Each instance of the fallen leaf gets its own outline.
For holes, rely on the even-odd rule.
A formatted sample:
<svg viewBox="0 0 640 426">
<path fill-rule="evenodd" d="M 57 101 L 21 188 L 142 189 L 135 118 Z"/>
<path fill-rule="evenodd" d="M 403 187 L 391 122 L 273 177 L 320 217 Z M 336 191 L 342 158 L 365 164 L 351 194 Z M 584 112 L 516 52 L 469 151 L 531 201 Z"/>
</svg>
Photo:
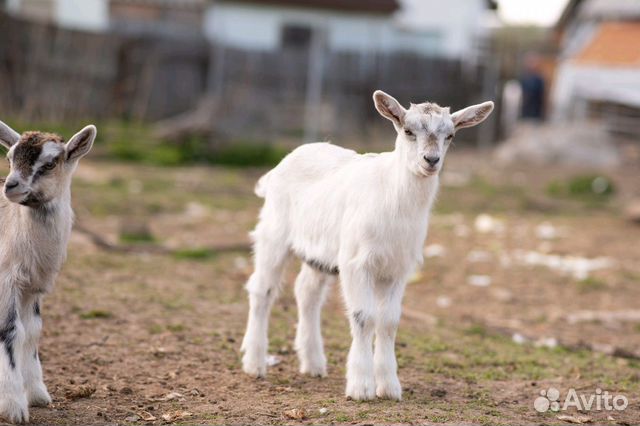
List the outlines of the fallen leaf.
<svg viewBox="0 0 640 426">
<path fill-rule="evenodd" d="M 151 354 L 158 358 L 162 358 L 166 356 L 171 355 L 176 353 L 176 351 L 174 348 L 156 347 L 151 347 L 149 350 Z"/>
<path fill-rule="evenodd" d="M 65 398 L 73 400 L 84 398 L 88 398 L 96 392 L 96 388 L 91 385 L 81 385 L 74 388 L 68 389 L 65 393 Z"/>
<path fill-rule="evenodd" d="M 158 400 L 161 401 L 169 401 L 177 399 L 183 398 L 183 395 L 177 392 L 170 392 L 163 397 Z"/>
<path fill-rule="evenodd" d="M 153 415 L 150 413 L 146 411 L 143 411 L 139 413 L 140 418 L 145 421 L 148 422 L 154 421 L 158 419 Z"/>
<path fill-rule="evenodd" d="M 306 418 L 306 414 L 303 410 L 299 409 L 292 409 L 284 412 L 284 415 L 288 418 L 296 420 L 303 420 Z"/>
<path fill-rule="evenodd" d="M 564 415 L 558 415 L 557 419 L 571 423 L 577 424 L 581 424 L 588 423 L 592 422 L 592 418 L 588 416 L 582 416 L 576 415 L 578 416 Z"/>
<path fill-rule="evenodd" d="M 168 422 L 172 422 L 178 420 L 179 420 L 193 416 L 193 413 L 186 411 L 178 410 L 170 413 L 166 413 L 161 416 L 162 419 Z"/>
</svg>

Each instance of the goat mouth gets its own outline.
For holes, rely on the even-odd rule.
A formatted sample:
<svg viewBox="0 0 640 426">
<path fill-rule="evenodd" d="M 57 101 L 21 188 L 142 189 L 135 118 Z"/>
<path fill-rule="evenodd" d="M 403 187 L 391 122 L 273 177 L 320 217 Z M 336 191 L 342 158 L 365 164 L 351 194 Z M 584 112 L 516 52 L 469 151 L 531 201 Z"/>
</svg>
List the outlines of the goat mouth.
<svg viewBox="0 0 640 426">
<path fill-rule="evenodd" d="M 19 202 L 17 202 L 21 205 L 28 207 L 33 207 L 31 208 L 37 207 L 43 204 L 43 199 L 42 201 L 41 197 L 36 194 L 30 192 L 30 193 Z"/>
<path fill-rule="evenodd" d="M 11 202 L 14 202 L 20 204 L 29 197 L 29 193 L 30 192 L 26 191 L 19 193 L 8 193 L 5 191 L 4 195 L 7 200 Z"/>
<path fill-rule="evenodd" d="M 421 170 L 421 174 L 425 177 L 429 177 L 437 175 L 439 171 L 438 169 L 422 168 Z"/>
</svg>

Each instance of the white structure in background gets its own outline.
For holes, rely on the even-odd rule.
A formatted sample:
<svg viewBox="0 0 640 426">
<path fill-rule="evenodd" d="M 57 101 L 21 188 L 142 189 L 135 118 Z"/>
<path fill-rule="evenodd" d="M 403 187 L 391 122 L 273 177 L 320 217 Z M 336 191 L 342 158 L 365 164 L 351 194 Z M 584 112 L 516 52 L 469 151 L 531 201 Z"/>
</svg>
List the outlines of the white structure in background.
<svg viewBox="0 0 640 426">
<path fill-rule="evenodd" d="M 399 0 L 401 7 L 394 19 L 394 24 L 398 31 L 424 36 L 437 35 L 438 53 L 448 57 L 474 60 L 478 53 L 479 41 L 488 36 L 492 18 L 496 20 L 494 11 L 497 6 L 492 0 Z"/>
<path fill-rule="evenodd" d="M 209 40 L 230 47 L 248 50 L 271 51 L 290 45 L 304 47 L 311 42 L 313 31 L 325 34 L 327 47 L 329 51 L 384 52 L 405 52 L 423 55 L 465 58 L 473 55 L 478 36 L 483 32 L 481 17 L 492 2 L 484 0 L 402 0 L 399 4 L 394 0 L 334 0 L 329 2 L 320 0 L 217 0 L 210 5 L 206 13 L 204 24 L 205 33 Z"/>
<path fill-rule="evenodd" d="M 14 15 L 37 21 L 53 23 L 64 28 L 98 32 L 106 30 L 109 25 L 109 21 L 108 0 L 6 0 L 6 8 L 8 12 Z"/>
<path fill-rule="evenodd" d="M 557 31 L 562 35 L 560 48 L 559 65 L 552 94 L 553 110 L 553 117 L 558 120 L 587 117 L 590 104 L 602 103 L 640 110 L 640 0 L 571 0 L 566 8 L 557 25 Z M 622 121 L 618 120 L 615 127 L 626 126 Z M 632 125 L 633 117 L 628 117 L 627 124 Z"/>
</svg>

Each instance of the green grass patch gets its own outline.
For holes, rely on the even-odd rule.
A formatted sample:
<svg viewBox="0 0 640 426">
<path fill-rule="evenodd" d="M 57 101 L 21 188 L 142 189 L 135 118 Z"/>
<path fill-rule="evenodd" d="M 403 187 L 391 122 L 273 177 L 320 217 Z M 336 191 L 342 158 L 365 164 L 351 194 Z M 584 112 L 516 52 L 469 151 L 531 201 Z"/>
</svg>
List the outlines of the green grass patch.
<svg viewBox="0 0 640 426">
<path fill-rule="evenodd" d="M 584 279 L 577 282 L 578 288 L 580 292 L 586 292 L 603 290 L 607 288 L 607 283 L 602 280 L 592 277 L 588 277 Z"/>
<path fill-rule="evenodd" d="M 488 335 L 488 333 L 485 327 L 481 325 L 472 325 L 464 330 L 464 333 L 468 335 L 475 336 L 481 336 L 483 337 Z"/>
<path fill-rule="evenodd" d="M 148 331 L 150 334 L 154 334 L 153 335 L 162 333 L 164 329 L 163 328 L 161 325 L 157 324 L 152 324 L 154 325 L 149 326 Z"/>
<path fill-rule="evenodd" d="M 238 167 L 274 166 L 288 153 L 288 149 L 273 144 L 265 140 L 235 140 L 222 142 L 196 136 L 180 141 L 166 141 L 158 140 L 149 129 L 142 126 L 124 127 L 120 131 L 114 130 L 112 137 L 104 145 L 108 157 L 124 161 L 160 166 L 173 166 L 205 163 Z"/>
<path fill-rule="evenodd" d="M 566 180 L 556 180 L 549 183 L 547 187 L 547 194 L 555 198 L 567 198 L 581 201 L 589 205 L 596 206 L 601 205 L 609 200 L 611 196 L 615 193 L 615 187 L 612 180 L 605 176 L 599 175 L 590 174 L 575 176 Z"/>
<path fill-rule="evenodd" d="M 176 141 L 167 141 L 159 139 L 155 134 L 152 126 L 142 122 L 122 120 L 96 122 L 98 132 L 91 158 L 103 158 L 159 166 L 173 166 L 195 164 L 215 164 L 239 167 L 274 166 L 289 152 L 288 148 L 272 144 L 269 140 L 250 139 L 216 140 L 200 136 L 193 136 Z M 67 140 L 84 126 L 86 122 L 26 122 L 19 120 L 7 119 L 11 126 L 19 131 L 30 130 L 39 130 L 59 134 Z"/>
<path fill-rule="evenodd" d="M 527 193 L 523 187 L 510 184 L 495 184 L 480 176 L 474 175 L 465 186 L 448 187 L 440 193 L 438 200 L 434 207 L 436 214 L 448 214 L 461 211 L 475 213 L 491 211 L 499 212 L 504 211 L 522 210 L 526 207 Z"/>
<path fill-rule="evenodd" d="M 96 309 L 97 310 L 92 310 L 80 313 L 80 315 L 79 315 L 81 319 L 108 319 L 113 317 L 112 313 L 108 311 Z"/>
<path fill-rule="evenodd" d="M 196 260 L 200 261 L 212 259 L 216 257 L 216 253 L 212 250 L 208 248 L 190 248 L 177 250 L 173 253 L 174 258 L 181 260 Z"/>
<path fill-rule="evenodd" d="M 186 330 L 186 327 L 182 324 L 178 324 L 170 324 L 166 326 L 167 330 L 173 333 L 180 333 Z"/>
<path fill-rule="evenodd" d="M 212 151 L 206 156 L 209 163 L 239 167 L 242 166 L 273 166 L 279 163 L 289 151 L 288 149 L 271 144 L 265 141 L 246 141 L 241 140 L 228 143 L 223 146 Z"/>
<path fill-rule="evenodd" d="M 126 232 L 122 232 L 119 237 L 121 242 L 127 244 L 152 244 L 158 242 L 153 235 L 145 231 L 135 232 L 130 231 Z"/>
</svg>

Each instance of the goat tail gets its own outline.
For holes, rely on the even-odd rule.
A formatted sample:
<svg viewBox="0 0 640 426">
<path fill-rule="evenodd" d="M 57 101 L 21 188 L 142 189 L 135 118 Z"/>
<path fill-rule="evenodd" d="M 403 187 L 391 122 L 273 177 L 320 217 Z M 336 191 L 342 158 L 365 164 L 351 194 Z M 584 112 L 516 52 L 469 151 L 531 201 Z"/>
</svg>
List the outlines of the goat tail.
<svg viewBox="0 0 640 426">
<path fill-rule="evenodd" d="M 257 196 L 263 198 L 265 198 L 266 194 L 267 186 L 270 175 L 270 171 L 260 178 L 255 186 L 254 191 Z"/>
</svg>

